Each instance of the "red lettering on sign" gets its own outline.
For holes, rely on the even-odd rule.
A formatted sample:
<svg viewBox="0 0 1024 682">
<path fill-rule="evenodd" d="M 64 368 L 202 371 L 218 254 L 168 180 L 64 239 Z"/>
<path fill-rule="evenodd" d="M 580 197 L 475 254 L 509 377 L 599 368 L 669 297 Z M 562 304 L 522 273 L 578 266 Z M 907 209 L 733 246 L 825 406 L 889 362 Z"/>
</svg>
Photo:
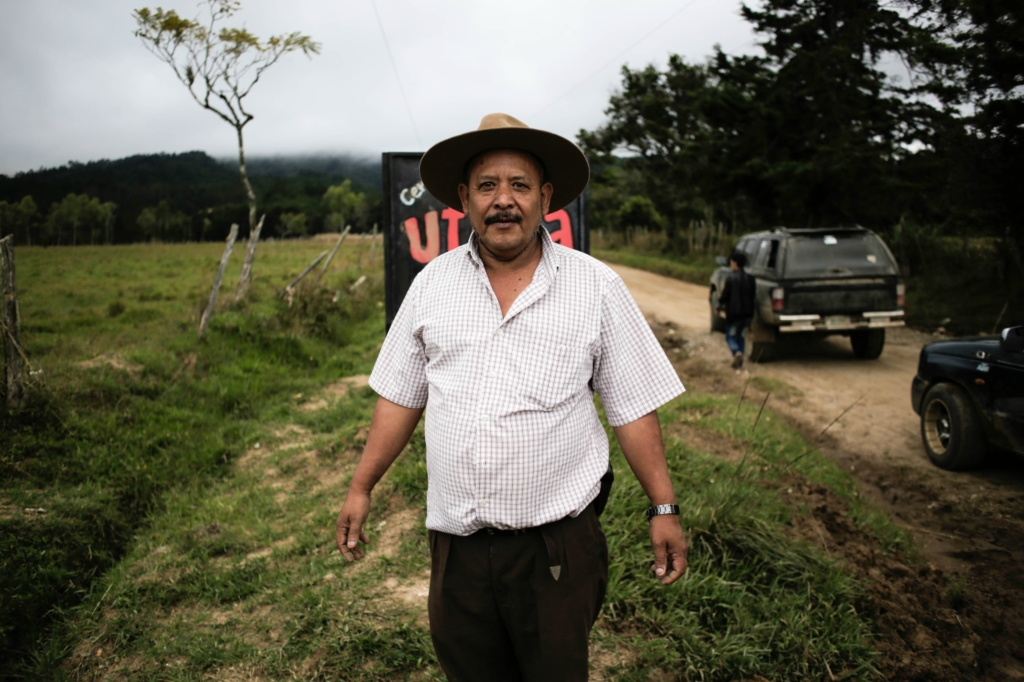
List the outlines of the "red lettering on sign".
<svg viewBox="0 0 1024 682">
<path fill-rule="evenodd" d="M 424 248 L 421 241 L 418 221 L 416 217 L 409 218 L 404 223 L 404 227 L 409 240 L 411 257 L 417 262 L 425 264 L 440 254 L 440 238 L 438 216 L 437 211 L 432 211 L 425 214 L 426 238 L 426 247 Z"/>
<path fill-rule="evenodd" d="M 563 209 L 547 215 L 544 217 L 545 223 L 558 222 L 561 228 L 556 231 L 551 232 L 550 236 L 553 242 L 560 243 L 568 248 L 573 248 L 573 242 L 571 224 L 570 218 L 567 212 Z"/>
<path fill-rule="evenodd" d="M 455 249 L 460 245 L 459 240 L 458 222 L 466 215 L 452 208 L 445 208 L 441 214 L 441 218 L 447 221 L 447 251 L 451 251 Z"/>
</svg>

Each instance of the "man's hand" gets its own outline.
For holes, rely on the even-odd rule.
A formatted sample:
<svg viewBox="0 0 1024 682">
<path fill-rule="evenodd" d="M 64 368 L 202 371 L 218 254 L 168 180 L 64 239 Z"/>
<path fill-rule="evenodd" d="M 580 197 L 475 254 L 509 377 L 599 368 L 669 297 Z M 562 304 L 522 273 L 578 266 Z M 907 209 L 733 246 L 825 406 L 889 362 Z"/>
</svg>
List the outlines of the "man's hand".
<svg viewBox="0 0 1024 682">
<path fill-rule="evenodd" d="M 688 547 L 677 515 L 660 515 L 652 518 L 650 522 L 649 532 L 655 560 L 651 569 L 664 585 L 672 584 L 686 571 Z"/>
<path fill-rule="evenodd" d="M 370 494 L 357 493 L 350 490 L 338 517 L 336 527 L 336 542 L 339 549 L 346 560 L 353 561 L 362 559 L 365 553 L 364 548 L 358 543 L 369 544 L 369 538 L 362 529 L 368 515 L 370 507 Z"/>
<path fill-rule="evenodd" d="M 377 483 L 405 447 L 423 412 L 423 408 L 407 408 L 380 397 L 375 407 L 365 448 L 354 473 L 347 496 L 337 520 L 336 529 L 336 543 L 343 556 L 350 561 L 362 559 L 366 551 L 358 543 L 368 544 L 369 540 L 362 529 L 369 513 L 371 492 Z"/>
</svg>

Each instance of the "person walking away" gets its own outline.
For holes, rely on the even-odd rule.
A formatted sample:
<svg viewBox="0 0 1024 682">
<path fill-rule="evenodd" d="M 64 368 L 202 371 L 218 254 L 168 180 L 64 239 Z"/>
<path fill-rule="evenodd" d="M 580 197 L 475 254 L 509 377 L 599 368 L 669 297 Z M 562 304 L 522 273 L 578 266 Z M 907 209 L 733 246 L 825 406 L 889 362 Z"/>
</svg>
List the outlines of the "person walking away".
<svg viewBox="0 0 1024 682">
<path fill-rule="evenodd" d="M 336 524 L 336 543 L 348 561 L 362 559 L 373 488 L 403 449 L 424 413 L 428 481 L 426 518 L 431 556 L 428 608 L 431 635 L 440 665 L 451 681 L 584 681 L 588 675 L 588 638 L 603 601 L 608 579 L 608 547 L 599 521 L 610 477 L 608 440 L 592 399 L 598 392 L 626 460 L 650 501 L 646 516 L 653 553 L 652 577 L 669 586 L 686 571 L 686 548 L 656 409 L 685 390 L 620 277 L 598 260 L 553 242 L 542 218 L 574 201 L 589 182 L 589 165 L 579 147 L 563 137 L 529 127 L 508 114 L 490 114 L 477 129 L 435 144 L 421 159 L 420 176 L 431 196 L 469 216 L 473 231 L 469 242 L 432 260 L 415 278 L 387 335 L 368 383 L 379 395 L 365 446 Z"/>
<path fill-rule="evenodd" d="M 746 331 L 752 323 L 755 307 L 756 280 L 744 270 L 747 261 L 744 253 L 734 251 L 730 256 L 730 268 L 731 272 L 727 278 L 719 300 L 719 310 L 724 311 L 726 319 L 726 341 L 733 355 L 732 367 L 738 371 L 742 369 L 744 362 L 745 341 Z"/>
</svg>

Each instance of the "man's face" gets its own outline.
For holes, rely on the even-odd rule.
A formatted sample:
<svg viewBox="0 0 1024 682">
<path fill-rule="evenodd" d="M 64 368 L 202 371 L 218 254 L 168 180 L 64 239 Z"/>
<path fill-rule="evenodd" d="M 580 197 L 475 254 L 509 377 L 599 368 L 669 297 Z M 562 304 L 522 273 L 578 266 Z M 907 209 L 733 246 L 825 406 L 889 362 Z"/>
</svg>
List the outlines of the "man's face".
<svg viewBox="0 0 1024 682">
<path fill-rule="evenodd" d="M 482 248 L 499 259 L 511 259 L 523 252 L 529 244 L 535 230 L 548 210 L 553 188 L 551 183 L 542 183 L 541 170 L 532 156 L 515 150 L 494 150 L 482 154 L 471 160 L 468 170 L 468 184 L 460 184 L 458 189 L 464 211 L 470 218 L 472 227 L 478 234 Z"/>
</svg>

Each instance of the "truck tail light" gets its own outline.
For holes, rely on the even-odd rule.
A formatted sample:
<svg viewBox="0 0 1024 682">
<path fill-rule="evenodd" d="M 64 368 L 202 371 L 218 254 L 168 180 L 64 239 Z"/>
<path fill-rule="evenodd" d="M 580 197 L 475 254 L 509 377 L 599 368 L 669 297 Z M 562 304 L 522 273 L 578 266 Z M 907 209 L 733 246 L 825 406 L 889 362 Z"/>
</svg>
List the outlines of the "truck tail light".
<svg viewBox="0 0 1024 682">
<path fill-rule="evenodd" d="M 774 288 L 771 293 L 772 305 L 772 310 L 779 311 L 784 308 L 784 288 Z"/>
<path fill-rule="evenodd" d="M 905 283 L 898 283 L 896 286 L 896 303 L 899 308 L 903 308 L 905 304 Z"/>
</svg>

